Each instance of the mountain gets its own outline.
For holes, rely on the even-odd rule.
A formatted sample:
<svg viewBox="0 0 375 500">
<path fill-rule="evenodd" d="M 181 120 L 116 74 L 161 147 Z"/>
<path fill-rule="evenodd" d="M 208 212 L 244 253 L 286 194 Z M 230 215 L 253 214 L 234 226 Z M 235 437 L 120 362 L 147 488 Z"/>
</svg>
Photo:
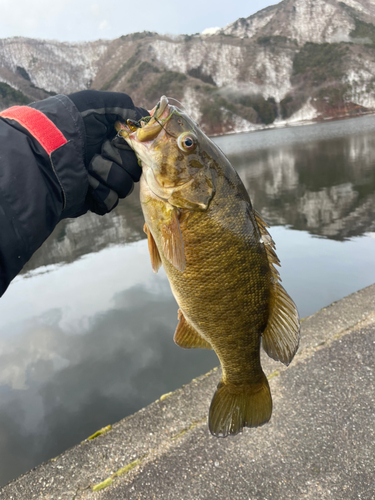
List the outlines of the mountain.
<svg viewBox="0 0 375 500">
<path fill-rule="evenodd" d="M 263 127 L 304 120 L 332 118 L 369 112 L 375 110 L 375 3 L 371 0 L 284 0 L 278 4 L 268 7 L 247 18 L 242 18 L 218 30 L 205 30 L 205 34 L 170 36 L 147 32 L 130 34 L 111 41 L 102 40 L 77 44 L 19 38 L 0 40 L 0 105 L 8 106 L 10 99 L 33 100 L 42 98 L 53 92 L 67 93 L 86 88 L 128 92 L 138 105 L 151 108 L 163 93 L 181 101 L 190 115 L 210 134 L 251 130 Z M 24 95 L 11 95 L 17 91 Z"/>
<path fill-rule="evenodd" d="M 68 43 L 25 38 L 21 37 L 14 37 L 0 40 L 0 105 L 2 109 L 14 104 L 23 104 L 42 99 L 57 93 L 68 93 L 89 88 L 98 71 L 101 57 L 106 52 L 108 45 L 112 42 L 100 40 L 95 42 L 73 43 Z"/>
</svg>

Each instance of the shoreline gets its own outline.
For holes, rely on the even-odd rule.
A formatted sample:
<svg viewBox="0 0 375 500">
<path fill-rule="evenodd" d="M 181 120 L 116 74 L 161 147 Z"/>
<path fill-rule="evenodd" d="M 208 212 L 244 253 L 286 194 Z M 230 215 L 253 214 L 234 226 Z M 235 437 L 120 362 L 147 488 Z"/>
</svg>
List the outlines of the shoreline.
<svg viewBox="0 0 375 500">
<path fill-rule="evenodd" d="M 258 429 L 245 429 L 243 433 L 233 438 L 219 439 L 210 436 L 207 427 L 207 415 L 210 402 L 221 372 L 217 368 L 171 393 L 166 394 L 150 405 L 116 423 L 101 430 L 62 454 L 39 466 L 0 489 L 0 500 L 37 499 L 137 499 L 164 498 L 178 499 L 223 498 L 241 498 L 251 482 L 251 498 L 265 498 L 266 492 L 262 487 L 264 475 L 252 476 L 254 469 L 264 470 L 265 466 L 276 469 L 288 463 L 293 467 L 293 479 L 288 476 L 289 466 L 283 466 L 279 476 L 267 476 L 267 481 L 276 481 L 272 490 L 277 492 L 279 478 L 286 474 L 285 482 L 292 481 L 283 494 L 281 489 L 277 498 L 302 498 L 301 492 L 313 484 L 312 498 L 318 494 L 325 499 L 324 492 L 331 491 L 339 484 L 365 492 L 364 487 L 371 487 L 362 476 L 361 481 L 352 482 L 352 454 L 357 454 L 357 472 L 366 473 L 367 467 L 366 456 L 373 456 L 375 442 L 368 437 L 374 430 L 366 423 L 367 414 L 375 406 L 373 373 L 365 358 L 371 358 L 370 346 L 375 344 L 375 285 L 371 285 L 328 306 L 302 321 L 300 348 L 288 369 L 262 354 L 262 366 L 269 379 L 274 400 L 274 413 L 270 423 Z M 324 432 L 328 432 L 322 449 L 317 449 L 310 460 L 308 450 L 314 448 Z M 348 442 L 341 419 L 355 422 Z M 340 474 L 346 477 L 346 482 L 333 473 L 336 461 Z M 309 460 L 320 462 L 318 475 Z M 333 455 L 324 449 L 340 445 Z M 351 409 L 353 414 L 341 411 L 344 403 Z M 336 401 L 336 394 L 340 394 L 345 403 Z M 343 498 L 341 491 L 329 498 Z M 362 443 L 360 430 L 367 428 Z M 355 397 L 361 393 L 358 407 Z M 295 443 L 292 436 L 297 433 L 299 437 Z M 353 446 L 353 439 L 358 439 L 358 446 Z M 280 463 L 280 453 L 285 455 Z M 372 498 L 363 494 L 362 499 Z M 363 384 L 363 372 L 367 382 Z M 197 468 L 197 462 L 204 464 Z M 237 471 L 234 475 L 227 471 Z"/>
<path fill-rule="evenodd" d="M 287 120 L 270 124 L 271 125 L 259 125 L 259 127 L 250 130 L 238 131 L 231 131 L 224 134 L 209 134 L 208 137 L 213 138 L 230 136 L 232 135 L 247 134 L 264 131 L 296 127 L 302 127 L 310 125 L 339 121 L 343 121 L 345 120 L 359 118 L 370 115 L 375 115 L 375 109 L 367 112 L 363 112 L 359 114 L 351 114 L 343 115 L 332 117 L 317 117 L 315 118 L 297 121 L 287 121 Z"/>
</svg>

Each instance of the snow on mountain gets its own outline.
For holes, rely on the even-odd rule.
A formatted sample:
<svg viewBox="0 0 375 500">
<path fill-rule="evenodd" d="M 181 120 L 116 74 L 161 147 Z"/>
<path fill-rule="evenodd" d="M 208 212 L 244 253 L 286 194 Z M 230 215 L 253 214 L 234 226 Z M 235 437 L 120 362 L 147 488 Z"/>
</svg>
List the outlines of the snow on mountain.
<svg viewBox="0 0 375 500">
<path fill-rule="evenodd" d="M 170 36 L 147 32 L 130 34 L 111 41 L 105 40 L 81 43 L 66 43 L 18 37 L 0 40 L 0 106 L 5 106 L 18 99 L 22 102 L 45 98 L 49 92 L 66 93 L 88 88 L 128 92 L 137 104 L 151 108 L 162 93 L 180 100 L 208 133 L 232 132 L 303 119 L 342 116 L 375 110 L 375 2 L 371 0 L 285 0 L 245 18 L 241 18 L 220 29 L 210 27 L 199 35 Z"/>
<path fill-rule="evenodd" d="M 40 88 L 58 93 L 68 93 L 89 87 L 98 70 L 98 62 L 106 50 L 110 42 L 101 40 L 93 42 L 72 43 L 15 37 L 0 40 L 0 79 L 5 70 L 13 72 L 17 77 L 21 76 L 25 79 L 29 79 L 31 83 Z"/>
</svg>

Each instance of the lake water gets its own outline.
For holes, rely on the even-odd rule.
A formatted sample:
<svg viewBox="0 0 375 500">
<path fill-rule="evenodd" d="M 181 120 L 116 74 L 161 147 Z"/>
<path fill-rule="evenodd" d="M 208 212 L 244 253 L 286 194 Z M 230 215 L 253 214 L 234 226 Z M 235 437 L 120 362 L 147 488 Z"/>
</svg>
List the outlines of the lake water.
<svg viewBox="0 0 375 500">
<path fill-rule="evenodd" d="M 136 191 L 111 214 L 101 218 L 90 213 L 76 220 L 63 221 L 0 300 L 0 485 L 83 440 L 101 427 L 117 421 L 219 364 L 214 352 L 181 350 L 172 342 L 177 319 L 177 308 L 163 270 L 156 276 L 151 270 L 138 197 Z M 355 119 L 221 137 L 215 139 L 228 156 L 244 181 L 255 207 L 272 226 L 270 231 L 276 243 L 284 286 L 295 300 L 302 318 L 333 302 L 375 281 L 375 116 L 367 116 Z"/>
</svg>

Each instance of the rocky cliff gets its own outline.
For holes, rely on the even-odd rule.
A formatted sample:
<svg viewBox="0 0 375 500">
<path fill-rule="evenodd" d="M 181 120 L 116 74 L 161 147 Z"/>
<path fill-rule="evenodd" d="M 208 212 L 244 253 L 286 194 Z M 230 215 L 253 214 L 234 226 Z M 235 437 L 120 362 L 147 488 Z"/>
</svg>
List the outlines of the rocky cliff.
<svg viewBox="0 0 375 500">
<path fill-rule="evenodd" d="M 284 0 L 247 18 L 239 19 L 219 30 L 206 30 L 208 34 L 164 36 L 148 32 L 130 34 L 111 41 L 100 41 L 75 44 L 19 38 L 0 40 L 0 97 L 3 108 L 13 102 L 25 102 L 45 97 L 52 92 L 66 93 L 85 88 L 90 88 L 128 92 L 139 105 L 151 108 L 162 94 L 177 98 L 208 133 L 215 134 L 236 131 L 243 131 L 290 122 L 351 115 L 371 111 L 375 108 L 375 4 L 370 0 Z"/>
</svg>

